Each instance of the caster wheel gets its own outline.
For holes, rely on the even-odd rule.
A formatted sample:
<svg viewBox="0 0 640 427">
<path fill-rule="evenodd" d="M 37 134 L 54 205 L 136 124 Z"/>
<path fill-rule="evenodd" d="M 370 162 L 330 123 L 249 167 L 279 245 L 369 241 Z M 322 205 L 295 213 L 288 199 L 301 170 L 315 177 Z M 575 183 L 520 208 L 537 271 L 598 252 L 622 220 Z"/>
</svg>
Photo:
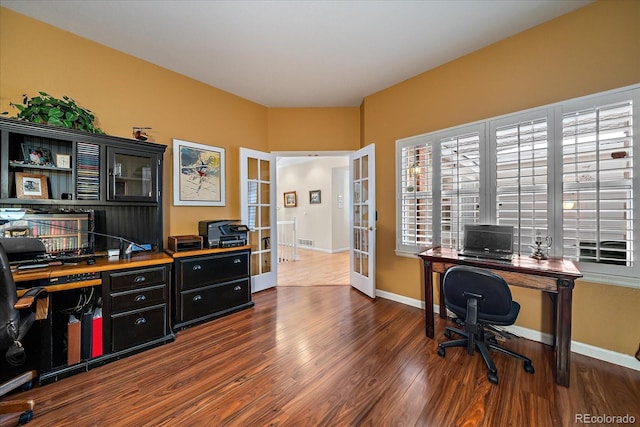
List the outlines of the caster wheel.
<svg viewBox="0 0 640 427">
<path fill-rule="evenodd" d="M 33 413 L 31 410 L 27 410 L 29 411 L 26 411 L 19 416 L 18 425 L 23 425 L 31 421 L 33 417 Z"/>
<path fill-rule="evenodd" d="M 445 349 L 441 347 L 439 347 L 437 353 L 439 356 L 444 357 L 445 357 Z"/>
<path fill-rule="evenodd" d="M 524 362 L 524 370 L 528 373 L 532 374 L 535 372 L 534 368 L 531 363 Z"/>
<path fill-rule="evenodd" d="M 447 330 L 445 330 L 444 335 L 445 337 L 450 338 L 451 338 L 452 334 L 451 331 Z"/>
<path fill-rule="evenodd" d="M 498 384 L 498 378 L 497 374 L 493 373 L 489 373 L 488 376 L 489 381 L 494 384 Z"/>
</svg>

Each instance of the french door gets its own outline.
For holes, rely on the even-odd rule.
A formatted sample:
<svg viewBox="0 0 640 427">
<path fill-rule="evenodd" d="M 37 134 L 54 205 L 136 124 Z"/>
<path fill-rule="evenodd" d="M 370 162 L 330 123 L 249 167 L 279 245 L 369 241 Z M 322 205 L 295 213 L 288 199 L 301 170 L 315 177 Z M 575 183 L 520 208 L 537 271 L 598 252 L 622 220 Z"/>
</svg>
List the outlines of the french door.
<svg viewBox="0 0 640 427">
<path fill-rule="evenodd" d="M 244 148 L 240 148 L 240 177 L 241 199 L 241 221 L 248 226 L 250 230 L 248 234 L 249 243 L 252 247 L 251 256 L 251 281 L 252 293 L 276 286 L 277 280 L 277 247 L 276 212 L 275 156 L 271 154 Z"/>
<path fill-rule="evenodd" d="M 350 204 L 350 285 L 371 298 L 375 298 L 375 242 L 376 220 L 375 195 L 375 145 L 371 144 L 355 152 L 350 155 Z"/>
</svg>

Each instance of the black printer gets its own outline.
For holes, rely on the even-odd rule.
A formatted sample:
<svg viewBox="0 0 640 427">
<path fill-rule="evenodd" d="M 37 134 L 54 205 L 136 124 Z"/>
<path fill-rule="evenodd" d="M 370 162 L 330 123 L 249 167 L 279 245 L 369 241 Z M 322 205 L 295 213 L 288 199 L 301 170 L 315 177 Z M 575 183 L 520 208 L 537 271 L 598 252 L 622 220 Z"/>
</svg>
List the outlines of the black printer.
<svg viewBox="0 0 640 427">
<path fill-rule="evenodd" d="M 240 224 L 238 220 L 208 220 L 206 221 L 199 221 L 198 227 L 199 231 L 199 235 L 203 237 L 203 246 L 207 248 L 227 248 L 247 245 L 247 235 L 249 228 L 245 225 Z"/>
</svg>

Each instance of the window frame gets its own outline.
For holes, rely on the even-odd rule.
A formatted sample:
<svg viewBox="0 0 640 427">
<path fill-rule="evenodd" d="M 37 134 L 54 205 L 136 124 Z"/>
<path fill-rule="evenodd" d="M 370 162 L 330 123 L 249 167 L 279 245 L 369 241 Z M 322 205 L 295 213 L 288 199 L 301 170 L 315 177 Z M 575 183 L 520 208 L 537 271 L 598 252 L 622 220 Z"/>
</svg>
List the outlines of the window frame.
<svg viewBox="0 0 640 427">
<path fill-rule="evenodd" d="M 472 129 L 484 129 L 480 134 L 480 223 L 496 223 L 497 213 L 497 195 L 496 186 L 497 172 L 496 129 L 506 125 L 521 123 L 532 118 L 546 117 L 547 135 L 547 156 L 546 160 L 547 176 L 547 231 L 553 242 L 548 254 L 553 257 L 563 256 L 563 118 L 565 114 L 590 108 L 604 106 L 631 99 L 633 105 L 632 126 L 632 139 L 635 143 L 635 158 L 640 152 L 640 84 L 629 86 L 504 115 L 397 140 L 396 151 L 396 254 L 400 256 L 414 255 L 432 246 L 440 246 L 441 238 L 441 157 L 440 149 L 442 139 L 467 133 Z M 432 144 L 432 212 L 431 217 L 432 241 L 426 246 L 402 244 L 402 226 L 401 179 L 403 172 L 400 157 L 403 148 L 420 144 Z M 632 228 L 632 266 L 576 261 L 586 280 L 618 286 L 640 288 L 640 197 L 640 160 L 632 160 Z M 526 255 L 526 245 L 521 250 Z"/>
</svg>

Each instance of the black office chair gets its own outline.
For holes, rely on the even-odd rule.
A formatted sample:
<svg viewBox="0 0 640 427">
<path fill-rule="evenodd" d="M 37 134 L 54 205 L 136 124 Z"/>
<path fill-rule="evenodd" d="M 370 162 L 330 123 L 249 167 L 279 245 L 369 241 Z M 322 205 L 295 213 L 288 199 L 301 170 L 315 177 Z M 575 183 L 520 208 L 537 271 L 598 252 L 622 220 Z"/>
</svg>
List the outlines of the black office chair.
<svg viewBox="0 0 640 427">
<path fill-rule="evenodd" d="M 39 300 L 46 297 L 47 293 L 44 288 L 32 288 L 21 297 L 17 298 L 16 286 L 12 276 L 9 262 L 5 248 L 0 241 L 0 352 L 4 354 L 7 363 L 13 366 L 22 366 L 26 360 L 25 350 L 21 342 L 37 317 L 46 317 L 46 303 L 41 304 L 40 310 L 37 310 Z M 11 400 L 9 401 L 0 401 L 0 414 L 6 414 L 22 412 L 18 422 L 23 425 L 32 419 L 34 403 L 32 400 Z M 0 397 L 20 387 L 29 388 L 37 375 L 37 371 L 30 370 L 0 385 Z"/>
<path fill-rule="evenodd" d="M 505 280 L 498 275 L 488 270 L 467 266 L 454 266 L 445 272 L 442 285 L 446 308 L 455 314 L 460 320 L 464 321 L 465 331 L 447 326 L 444 335 L 450 338 L 452 332 L 465 338 L 440 343 L 438 347 L 438 355 L 445 357 L 445 347 L 467 347 L 468 355 L 473 355 L 475 347 L 479 350 L 489 371 L 488 378 L 491 383 L 498 384 L 497 369 L 489 353 L 489 348 L 517 358 L 523 361 L 525 372 L 534 373 L 534 369 L 529 358 L 498 345 L 492 332 L 486 331 L 488 325 L 506 326 L 514 324 L 520 309 L 520 305 L 512 299 L 510 290 Z"/>
</svg>

